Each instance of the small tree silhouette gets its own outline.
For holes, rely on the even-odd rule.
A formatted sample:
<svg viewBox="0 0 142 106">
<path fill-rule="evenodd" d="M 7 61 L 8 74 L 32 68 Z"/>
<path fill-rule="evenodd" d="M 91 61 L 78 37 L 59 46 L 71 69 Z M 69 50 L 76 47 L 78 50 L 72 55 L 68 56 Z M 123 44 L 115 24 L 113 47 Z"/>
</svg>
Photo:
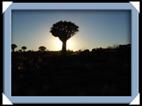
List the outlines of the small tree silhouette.
<svg viewBox="0 0 142 106">
<path fill-rule="evenodd" d="M 51 32 L 53 36 L 58 37 L 59 37 L 59 38 L 62 42 L 63 43 L 62 46 L 62 52 L 65 53 L 66 53 L 66 43 L 68 39 L 72 37 L 75 33 L 79 31 L 78 29 L 79 27 L 73 23 L 69 21 L 70 22 L 64 21 L 60 21 L 54 24 L 53 25 L 51 28 L 50 32 Z"/>
<path fill-rule="evenodd" d="M 37 49 L 40 49 L 38 50 L 44 52 L 46 49 L 46 47 L 42 46 L 41 46 Z"/>
<path fill-rule="evenodd" d="M 12 46 L 12 52 L 16 51 L 15 50 L 16 47 L 17 49 L 17 45 L 15 44 L 10 45 Z"/>
<path fill-rule="evenodd" d="M 28 48 L 26 46 L 22 46 L 21 48 L 25 53 L 25 50 Z"/>
</svg>

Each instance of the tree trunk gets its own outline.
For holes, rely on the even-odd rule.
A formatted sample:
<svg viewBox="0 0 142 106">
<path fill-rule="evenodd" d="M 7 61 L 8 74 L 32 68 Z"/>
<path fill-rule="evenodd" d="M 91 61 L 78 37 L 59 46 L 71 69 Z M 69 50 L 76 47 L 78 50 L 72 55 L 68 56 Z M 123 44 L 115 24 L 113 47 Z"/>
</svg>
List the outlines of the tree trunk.
<svg viewBox="0 0 142 106">
<path fill-rule="evenodd" d="M 66 52 L 66 41 L 63 41 L 62 44 L 62 53 L 65 54 Z"/>
</svg>

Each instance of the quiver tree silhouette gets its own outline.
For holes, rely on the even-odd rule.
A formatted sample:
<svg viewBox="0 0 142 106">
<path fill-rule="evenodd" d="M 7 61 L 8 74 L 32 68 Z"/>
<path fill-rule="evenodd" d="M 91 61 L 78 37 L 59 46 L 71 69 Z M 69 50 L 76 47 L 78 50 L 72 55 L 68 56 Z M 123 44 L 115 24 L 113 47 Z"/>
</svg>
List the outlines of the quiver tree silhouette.
<svg viewBox="0 0 142 106">
<path fill-rule="evenodd" d="M 50 32 L 51 32 L 53 36 L 58 37 L 59 37 L 59 38 L 62 42 L 62 51 L 65 55 L 66 51 L 66 43 L 68 39 L 72 37 L 75 33 L 79 31 L 78 29 L 79 27 L 73 23 L 69 21 L 60 21 L 54 24 L 53 25 L 51 28 Z"/>
<path fill-rule="evenodd" d="M 15 50 L 16 47 L 17 49 L 17 45 L 15 44 L 10 45 L 12 46 L 12 52 L 16 51 Z"/>
<path fill-rule="evenodd" d="M 38 51 L 44 52 L 46 49 L 46 47 L 42 46 L 41 45 L 38 49 L 40 50 Z"/>
<path fill-rule="evenodd" d="M 26 46 L 22 46 L 21 48 L 25 53 L 25 50 L 28 48 Z"/>
</svg>

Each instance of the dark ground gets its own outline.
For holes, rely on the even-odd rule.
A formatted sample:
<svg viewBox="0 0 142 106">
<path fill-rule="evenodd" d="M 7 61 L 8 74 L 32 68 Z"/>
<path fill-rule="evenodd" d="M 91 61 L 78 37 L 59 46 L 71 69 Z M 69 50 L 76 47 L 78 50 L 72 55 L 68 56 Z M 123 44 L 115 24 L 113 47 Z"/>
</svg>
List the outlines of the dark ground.
<svg viewBox="0 0 142 106">
<path fill-rule="evenodd" d="M 66 56 L 64 56 L 59 52 L 17 52 L 12 53 L 12 95 L 15 96 L 130 96 L 131 94 L 131 50 L 130 45 L 124 45 L 117 48 L 109 49 L 95 49 L 90 52 L 86 50 L 78 52 L 68 52 Z"/>
</svg>

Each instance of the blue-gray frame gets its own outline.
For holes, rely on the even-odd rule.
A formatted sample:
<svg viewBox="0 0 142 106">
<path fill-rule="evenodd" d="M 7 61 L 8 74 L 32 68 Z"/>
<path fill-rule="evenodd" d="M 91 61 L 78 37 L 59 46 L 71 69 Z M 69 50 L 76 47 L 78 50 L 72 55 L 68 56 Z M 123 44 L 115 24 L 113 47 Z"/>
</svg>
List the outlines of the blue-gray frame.
<svg viewBox="0 0 142 106">
<path fill-rule="evenodd" d="M 139 14 L 137 10 L 129 3 L 14 3 L 3 13 L 4 15 L 4 93 L 14 104 L 19 103 L 67 103 L 115 103 L 127 103 L 129 104 L 136 96 L 139 93 L 138 88 L 139 88 L 138 81 L 138 73 L 139 75 L 138 68 L 138 42 L 138 35 L 139 29 L 138 25 L 139 19 Z M 130 10 L 131 12 L 131 42 L 132 46 L 131 53 L 131 96 L 12 96 L 11 93 L 11 18 L 12 10 L 123 10 Z"/>
</svg>

